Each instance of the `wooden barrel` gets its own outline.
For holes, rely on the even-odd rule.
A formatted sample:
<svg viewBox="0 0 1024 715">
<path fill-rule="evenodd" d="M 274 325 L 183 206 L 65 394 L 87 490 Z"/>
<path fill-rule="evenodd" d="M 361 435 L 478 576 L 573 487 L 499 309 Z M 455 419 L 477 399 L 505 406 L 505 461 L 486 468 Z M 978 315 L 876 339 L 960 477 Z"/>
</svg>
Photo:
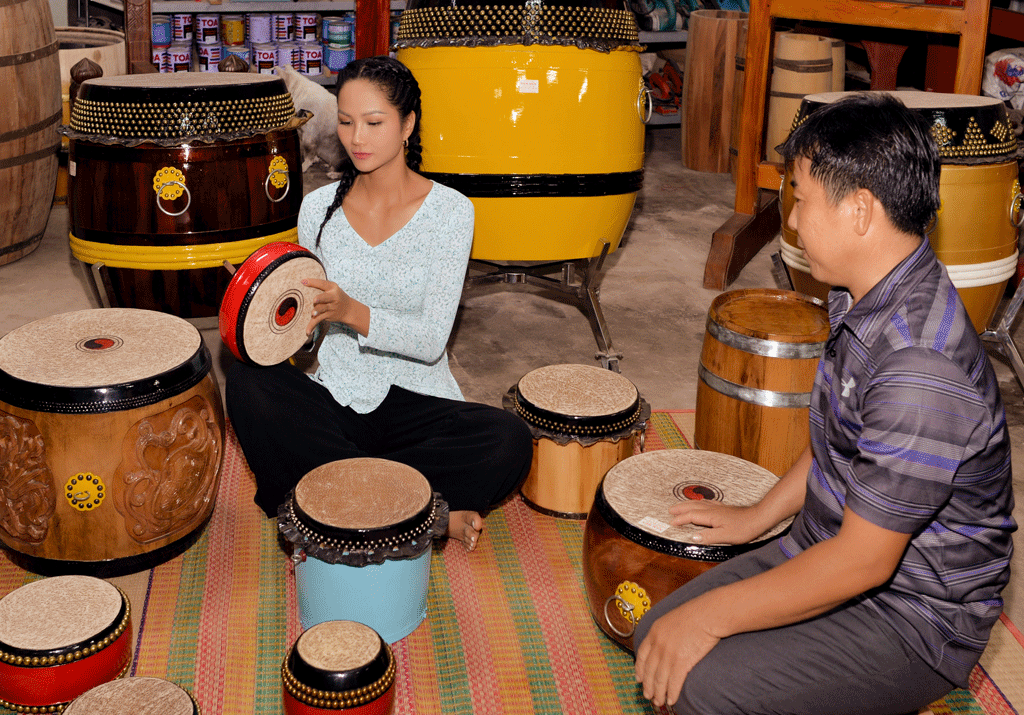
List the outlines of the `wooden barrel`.
<svg viewBox="0 0 1024 715">
<path fill-rule="evenodd" d="M 845 49 L 845 42 L 837 38 L 831 38 L 832 54 L 832 76 L 831 91 L 844 91 L 845 87 L 845 74 L 846 70 Z"/>
<path fill-rule="evenodd" d="M 747 289 L 722 293 L 711 304 L 698 372 L 695 429 L 695 447 L 740 457 L 781 475 L 794 463 L 809 442 L 809 402 L 818 362 L 830 329 L 827 310 L 820 304 L 795 292 L 770 289 Z"/>
<path fill-rule="evenodd" d="M 5 87 L 5 107 L 0 114 L 0 265 L 12 262 L 32 252 L 41 242 L 46 227 L 56 183 L 59 137 L 55 130 L 61 119 L 58 50 L 49 4 L 44 0 L 10 0 L 0 3 L 0 87 Z"/>
<path fill-rule="evenodd" d="M 683 104 L 685 115 L 682 125 L 682 160 L 685 167 L 698 171 L 722 173 L 729 171 L 729 147 L 733 123 L 732 118 L 735 88 L 743 86 L 736 83 L 735 60 L 741 29 L 747 23 L 747 13 L 722 10 L 695 10 L 689 18 L 686 61 L 683 79 Z"/>
<path fill-rule="evenodd" d="M 773 162 L 781 162 L 782 158 L 774 149 L 788 137 L 804 96 L 809 94 L 832 91 L 832 44 L 830 38 L 800 33 L 783 32 L 776 35 L 768 108 L 766 150 L 767 160 Z"/>
<path fill-rule="evenodd" d="M 738 168 L 738 149 L 744 125 L 742 120 L 743 110 L 743 98 L 745 78 L 745 64 L 747 33 L 748 23 L 744 22 L 740 28 L 737 43 L 735 62 L 735 85 L 732 109 L 732 125 L 730 137 L 729 158 L 729 166 L 733 181 L 737 182 Z"/>
</svg>

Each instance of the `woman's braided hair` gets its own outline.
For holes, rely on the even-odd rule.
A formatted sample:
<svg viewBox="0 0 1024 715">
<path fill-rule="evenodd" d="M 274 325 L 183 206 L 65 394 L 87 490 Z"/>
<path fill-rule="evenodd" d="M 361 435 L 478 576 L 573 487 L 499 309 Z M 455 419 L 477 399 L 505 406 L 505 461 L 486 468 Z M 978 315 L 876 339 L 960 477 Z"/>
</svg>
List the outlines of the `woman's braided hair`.
<svg viewBox="0 0 1024 715">
<path fill-rule="evenodd" d="M 400 120 L 404 122 L 411 112 L 415 113 L 414 127 L 407 141 L 405 156 L 406 164 L 411 170 L 418 172 L 422 162 L 422 148 L 420 136 L 421 94 L 418 83 L 410 70 L 397 60 L 385 55 L 356 60 L 349 63 L 340 71 L 337 82 L 337 90 L 350 80 L 365 79 L 371 82 L 383 92 L 390 104 L 398 110 Z M 359 173 L 345 153 L 340 170 L 341 176 L 333 201 L 328 208 L 317 235 L 315 245 L 319 247 L 323 230 L 333 213 L 339 208 Z"/>
</svg>

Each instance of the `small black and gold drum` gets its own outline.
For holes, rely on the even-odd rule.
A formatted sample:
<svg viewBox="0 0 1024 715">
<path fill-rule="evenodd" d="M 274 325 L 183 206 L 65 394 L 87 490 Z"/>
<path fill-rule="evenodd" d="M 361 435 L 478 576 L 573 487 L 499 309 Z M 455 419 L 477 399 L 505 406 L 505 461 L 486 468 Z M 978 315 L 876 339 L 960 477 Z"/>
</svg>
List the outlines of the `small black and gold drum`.
<svg viewBox="0 0 1024 715">
<path fill-rule="evenodd" d="M 521 489 L 525 503 L 543 513 L 564 518 L 586 519 L 601 480 L 610 468 L 633 453 L 637 438 L 643 450 L 645 430 L 652 410 L 630 379 L 609 370 L 587 365 L 564 364 L 543 367 L 532 371 L 519 380 L 503 397 L 504 408 L 521 416 L 531 429 L 534 446 L 531 470 Z"/>
<path fill-rule="evenodd" d="M 556 261 L 599 256 L 605 244 L 616 251 L 643 180 L 644 122 L 651 109 L 640 66 L 638 32 L 633 14 L 619 3 L 597 0 L 574 4 L 517 1 L 483 6 L 461 0 L 409 0 L 402 15 L 397 38 L 397 56 L 415 75 L 423 92 L 423 170 L 426 175 L 467 195 L 475 206 L 476 225 L 471 258 L 501 261 Z"/>
<path fill-rule="evenodd" d="M 76 698 L 64 711 L 64 715 L 201 715 L 199 704 L 191 693 L 183 687 L 164 679 L 152 677 L 129 677 L 96 686 Z"/>
<path fill-rule="evenodd" d="M 296 115 L 291 97 L 281 77 L 243 73 L 172 73 L 103 77 L 84 81 L 72 111 L 70 127 L 64 129 L 70 140 L 69 151 L 71 246 L 74 256 L 88 264 L 106 266 L 99 290 L 111 306 L 153 309 L 187 318 L 216 316 L 229 276 L 222 263 L 241 264 L 256 248 L 273 241 L 297 241 L 297 215 L 302 196 L 301 156 L 297 128 L 305 119 Z"/>
<path fill-rule="evenodd" d="M 392 650 L 376 631 L 362 623 L 340 620 L 320 623 L 302 633 L 288 653 L 282 665 L 284 715 L 317 715 L 342 710 L 348 715 L 389 715 L 394 711 L 396 666 Z"/>
<path fill-rule="evenodd" d="M 787 520 L 749 544 L 730 546 L 693 543 L 693 536 L 704 528 L 691 525 L 672 527 L 670 507 L 683 500 L 713 500 L 738 507 L 757 504 L 779 479 L 769 471 L 737 457 L 699 450 L 673 449 L 648 452 L 625 459 L 609 471 L 601 485 L 585 525 L 583 551 L 583 576 L 592 615 L 600 628 L 615 641 L 631 650 L 634 626 L 654 604 L 701 573 L 730 558 L 763 545 L 783 532 L 792 520 Z"/>
<path fill-rule="evenodd" d="M 108 582 L 89 576 L 74 575 L 47 578 L 24 585 L 0 599 L 0 708 L 36 713 L 60 712 L 67 704 L 91 688 L 123 676 L 131 663 L 132 632 L 129 600 L 122 591 Z"/>
<path fill-rule="evenodd" d="M 223 452 L 224 418 L 219 389 L 212 373 L 212 358 L 198 330 L 185 320 L 162 313 L 135 309 L 94 309 L 61 314 L 28 323 L 0 338 L 0 462 L 6 466 L 0 475 L 0 540 L 14 559 L 31 570 L 43 573 L 84 573 L 101 577 L 145 569 L 186 549 L 213 512 Z"/>
<path fill-rule="evenodd" d="M 1004 102 L 989 97 L 910 91 L 888 92 L 930 121 L 932 134 L 938 145 L 941 162 L 940 189 L 941 206 L 929 239 L 938 259 L 944 263 L 976 330 L 982 333 L 992 321 L 1009 279 L 1016 273 L 1018 260 L 1017 241 L 1018 226 L 1024 219 L 1016 156 L 1018 145 Z M 813 279 L 797 235 L 786 226 L 793 201 L 788 174 L 783 184 L 783 259 L 789 267 L 796 289 L 818 297 L 827 294 L 828 286 Z M 845 91 L 807 95 L 794 121 L 794 126 L 811 113 L 846 96 Z"/>
</svg>

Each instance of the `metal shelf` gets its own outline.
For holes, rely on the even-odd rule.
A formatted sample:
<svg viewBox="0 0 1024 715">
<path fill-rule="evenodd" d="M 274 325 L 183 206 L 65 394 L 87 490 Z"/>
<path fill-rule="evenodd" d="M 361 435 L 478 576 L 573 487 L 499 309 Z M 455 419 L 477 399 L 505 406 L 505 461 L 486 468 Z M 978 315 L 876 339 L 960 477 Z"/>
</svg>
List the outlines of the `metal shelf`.
<svg viewBox="0 0 1024 715">
<path fill-rule="evenodd" d="M 663 31 L 665 32 L 643 31 L 638 32 L 640 44 L 677 44 L 687 42 L 688 36 L 688 31 L 683 30 L 681 31 Z M 158 4 L 154 2 L 154 5 Z"/>
<path fill-rule="evenodd" d="M 199 2 L 195 0 L 153 0 L 151 4 L 152 12 L 157 14 L 178 13 L 235 13 L 285 11 L 340 12 L 351 12 L 355 10 L 355 0 L 291 0 L 275 1 L 261 0 L 250 2 L 237 0 L 220 3 Z M 391 10 L 402 10 L 405 6 L 404 0 L 391 0 L 390 5 Z M 115 3 L 119 0 L 107 0 Z"/>
</svg>

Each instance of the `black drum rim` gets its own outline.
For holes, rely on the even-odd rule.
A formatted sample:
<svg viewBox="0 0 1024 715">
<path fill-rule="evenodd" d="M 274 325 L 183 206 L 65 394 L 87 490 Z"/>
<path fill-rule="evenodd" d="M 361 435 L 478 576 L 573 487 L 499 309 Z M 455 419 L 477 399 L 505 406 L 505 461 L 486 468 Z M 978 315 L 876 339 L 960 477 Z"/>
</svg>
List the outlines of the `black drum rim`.
<svg viewBox="0 0 1024 715">
<path fill-rule="evenodd" d="M 391 650 L 387 643 L 377 634 L 380 647 L 377 654 L 372 660 L 360 667 L 347 671 L 333 671 L 321 669 L 306 662 L 298 653 L 298 641 L 302 638 L 301 634 L 286 656 L 284 667 L 285 672 L 291 675 L 297 685 L 324 692 L 324 699 L 354 699 L 375 689 L 385 690 L 393 683 L 395 674 L 394 658 Z M 303 688 L 295 688 L 301 693 Z"/>
<path fill-rule="evenodd" d="M 405 544 L 428 530 L 434 519 L 437 501 L 433 493 L 425 506 L 413 515 L 396 523 L 378 527 L 364 528 L 342 528 L 323 523 L 311 516 L 300 507 L 293 491 L 287 502 L 287 508 L 293 518 L 298 531 L 305 535 L 307 539 L 314 539 L 321 545 L 336 548 L 369 549 L 378 549 L 389 550 L 394 547 Z M 424 543 L 429 546 L 430 540 L 425 538 Z"/>
<path fill-rule="evenodd" d="M 519 392 L 518 384 L 510 390 L 515 411 L 529 424 L 542 429 L 564 434 L 584 436 L 603 436 L 615 433 L 633 425 L 640 419 L 643 403 L 638 390 L 636 398 L 628 408 L 609 415 L 587 416 L 577 416 L 558 413 L 540 408 L 530 402 Z"/>
</svg>

